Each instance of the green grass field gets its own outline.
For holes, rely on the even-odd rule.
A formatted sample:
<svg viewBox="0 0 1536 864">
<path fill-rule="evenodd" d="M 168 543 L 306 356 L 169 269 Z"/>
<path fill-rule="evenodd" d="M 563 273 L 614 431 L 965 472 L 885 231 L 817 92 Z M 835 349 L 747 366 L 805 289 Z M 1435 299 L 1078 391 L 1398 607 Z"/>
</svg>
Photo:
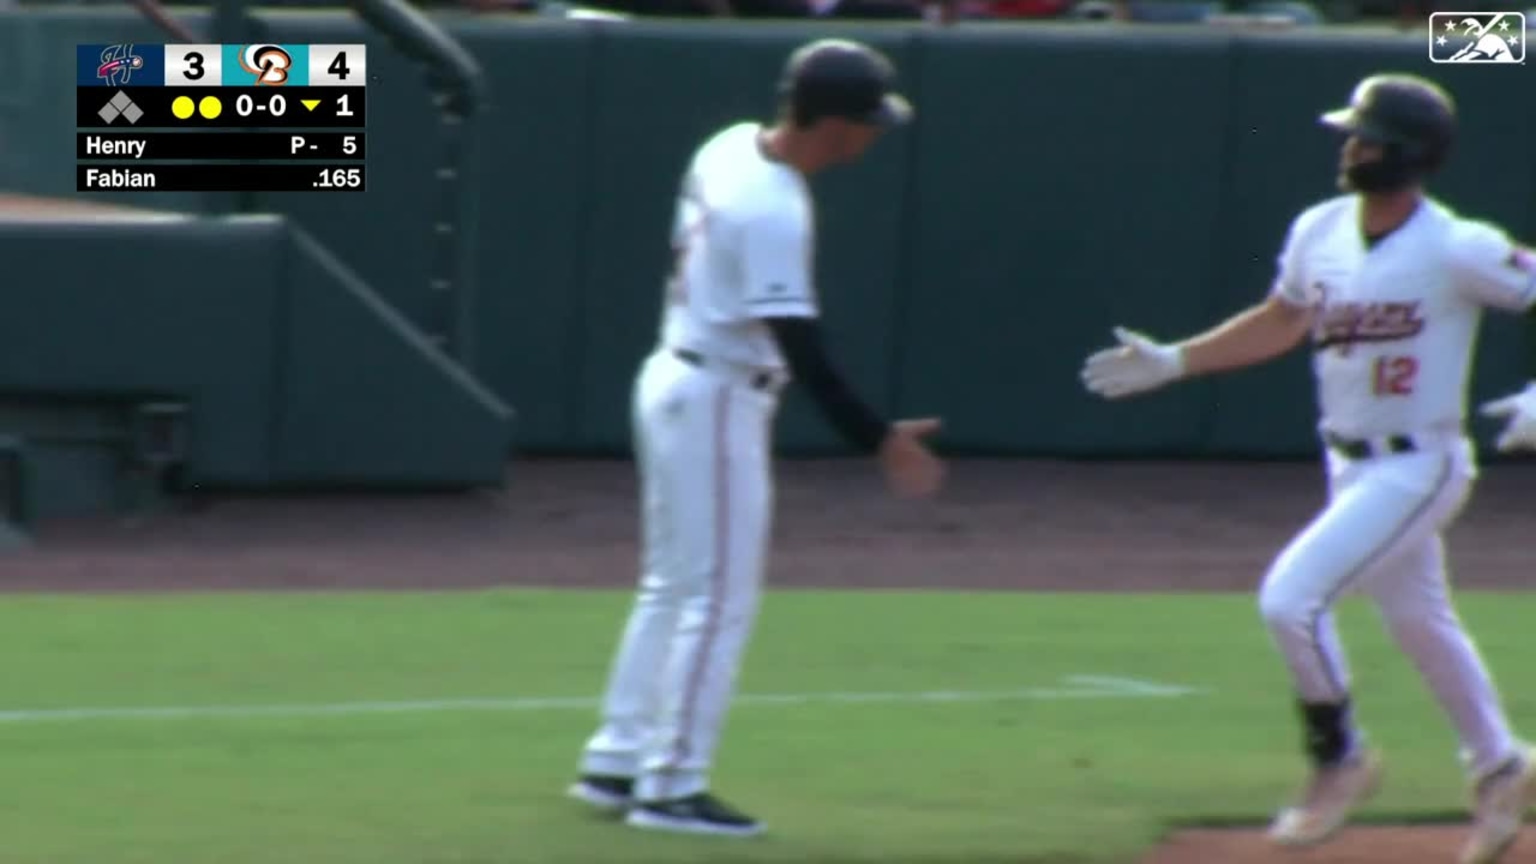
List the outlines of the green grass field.
<svg viewBox="0 0 1536 864">
<path fill-rule="evenodd" d="M 1249 597 L 775 593 L 769 598 L 725 739 L 716 778 L 719 790 L 769 821 L 770 835 L 748 842 L 645 835 L 592 816 L 561 796 L 595 712 L 587 701 L 598 692 L 628 599 L 625 593 L 494 592 L 450 594 L 191 596 L 95 598 L 11 597 L 0 607 L 0 651 L 8 658 L 1 715 L 0 834 L 6 864 L 447 864 L 451 862 L 1128 862 L 1177 823 L 1263 820 L 1301 777 L 1291 705 L 1281 668 Z M 1421 818 L 1462 806 L 1452 737 L 1404 660 L 1389 647 L 1371 610 L 1355 601 L 1343 610 L 1364 720 L 1389 759 L 1389 782 L 1369 818 Z M 1462 600 L 1463 612 L 1506 688 L 1527 685 L 1533 603 L 1524 596 L 1477 595 Z M 1100 676 L 1195 689 L 1182 695 L 1082 690 L 1072 676 Z M 1536 729 L 1536 693 L 1510 692 L 1516 723 Z M 125 715 L 118 708 L 225 708 L 228 713 Z M 972 700 L 919 700 L 922 691 L 970 691 Z M 838 702 L 810 698 L 829 693 L 886 695 Z M 442 700 L 515 700 L 453 705 Z"/>
</svg>

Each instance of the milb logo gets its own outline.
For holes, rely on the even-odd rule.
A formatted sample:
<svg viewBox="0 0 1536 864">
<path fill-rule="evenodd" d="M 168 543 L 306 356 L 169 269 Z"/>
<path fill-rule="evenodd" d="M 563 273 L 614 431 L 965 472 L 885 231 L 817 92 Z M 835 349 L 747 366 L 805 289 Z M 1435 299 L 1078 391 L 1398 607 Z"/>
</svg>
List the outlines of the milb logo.
<svg viewBox="0 0 1536 864">
<path fill-rule="evenodd" d="M 1526 23 L 1524 14 L 1517 12 L 1435 12 L 1429 18 L 1429 55 L 1431 62 L 1443 64 L 1497 63 L 1518 65 L 1525 63 Z"/>
</svg>

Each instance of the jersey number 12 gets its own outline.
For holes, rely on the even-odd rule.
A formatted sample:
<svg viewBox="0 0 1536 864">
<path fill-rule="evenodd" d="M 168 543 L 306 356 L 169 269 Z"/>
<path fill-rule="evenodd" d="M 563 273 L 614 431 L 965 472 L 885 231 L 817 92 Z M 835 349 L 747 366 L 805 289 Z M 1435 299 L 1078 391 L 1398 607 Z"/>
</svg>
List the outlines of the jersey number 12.
<svg viewBox="0 0 1536 864">
<path fill-rule="evenodd" d="M 1411 395 L 1414 391 L 1419 364 L 1414 356 L 1380 356 L 1374 361 L 1372 369 L 1372 387 L 1374 395 L 1381 397 L 1406 396 Z"/>
</svg>

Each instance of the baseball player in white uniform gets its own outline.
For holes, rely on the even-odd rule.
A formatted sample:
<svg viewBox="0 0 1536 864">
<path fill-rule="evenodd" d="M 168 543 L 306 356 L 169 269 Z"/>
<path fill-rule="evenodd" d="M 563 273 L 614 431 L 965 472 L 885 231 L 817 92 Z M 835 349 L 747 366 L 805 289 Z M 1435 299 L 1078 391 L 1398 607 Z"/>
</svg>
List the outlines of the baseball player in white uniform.
<svg viewBox="0 0 1536 864">
<path fill-rule="evenodd" d="M 884 130 L 907 123 L 912 106 L 893 90 L 894 69 L 887 59 L 863 44 L 825 39 L 805 46 L 791 55 L 780 84 L 781 113 L 775 126 L 738 122 L 711 136 L 695 153 L 681 184 L 672 237 L 677 266 L 668 283 L 658 344 L 639 369 L 632 401 L 636 457 L 643 489 L 643 558 L 638 595 L 612 667 L 600 726 L 586 744 L 572 796 L 604 810 L 627 813 L 627 824 L 640 828 L 731 836 L 757 835 L 764 825 L 712 794 L 709 773 L 746 644 L 756 619 L 769 539 L 773 501 L 771 428 L 785 382 L 796 380 L 849 442 L 876 456 L 894 492 L 906 496 L 931 495 L 941 482 L 942 467 L 921 441 L 940 425 L 933 419 L 886 423 L 851 392 L 824 353 L 812 276 L 813 206 L 805 177 L 826 167 L 857 160 Z"/>
<path fill-rule="evenodd" d="M 1308 208 L 1294 219 L 1279 256 L 1277 275 L 1268 298 L 1206 333 L 1169 345 L 1118 327 L 1119 346 L 1093 353 L 1082 372 L 1090 391 L 1111 399 L 1156 389 L 1177 380 L 1255 365 L 1287 352 L 1311 333 L 1330 502 L 1275 558 L 1260 588 L 1260 611 L 1288 665 L 1297 696 L 1313 777 L 1298 801 L 1278 813 L 1269 835 L 1281 845 L 1309 845 L 1329 838 L 1377 785 L 1380 764 L 1352 715 L 1350 676 L 1331 610 L 1341 595 L 1358 590 L 1372 597 L 1396 642 L 1413 662 L 1459 735 L 1476 817 L 1460 859 L 1467 864 L 1495 862 L 1512 844 L 1536 793 L 1536 753 L 1513 732 L 1494 682 L 1458 617 L 1450 597 L 1442 533 L 1464 506 L 1477 472 L 1473 447 L 1464 430 L 1466 389 L 1480 315 L 1485 308 L 1525 313 L 1536 300 L 1536 258 L 1492 224 L 1464 219 L 1423 191 L 1422 183 L 1440 167 L 1452 143 L 1456 120 L 1453 102 L 1439 86 L 1415 76 L 1383 74 L 1359 82 L 1350 106 L 1322 115 L 1323 123 L 1344 133 L 1339 186 L 1346 193 Z M 1505 449 L 1536 444 L 1536 389 L 1491 404 L 1490 412 L 1513 418 L 1499 445 Z"/>
</svg>

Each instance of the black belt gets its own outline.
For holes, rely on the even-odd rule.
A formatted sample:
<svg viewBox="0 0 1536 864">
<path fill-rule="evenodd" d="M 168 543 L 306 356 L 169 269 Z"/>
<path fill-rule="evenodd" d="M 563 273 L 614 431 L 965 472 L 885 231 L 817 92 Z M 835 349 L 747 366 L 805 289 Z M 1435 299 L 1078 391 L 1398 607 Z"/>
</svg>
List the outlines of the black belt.
<svg viewBox="0 0 1536 864">
<path fill-rule="evenodd" d="M 1348 439 L 1330 433 L 1325 436 L 1326 445 L 1346 458 L 1357 460 L 1396 454 L 1412 453 L 1418 450 L 1416 442 L 1410 436 L 1396 435 L 1386 437 L 1379 445 L 1376 441 L 1361 439 Z"/>
<path fill-rule="evenodd" d="M 771 391 L 775 384 L 775 375 L 765 371 L 758 371 L 751 374 L 748 381 L 749 386 L 753 389 L 761 391 Z M 703 368 L 709 365 L 705 357 L 701 354 L 689 349 L 674 348 L 670 350 L 678 359 L 693 366 Z"/>
</svg>

